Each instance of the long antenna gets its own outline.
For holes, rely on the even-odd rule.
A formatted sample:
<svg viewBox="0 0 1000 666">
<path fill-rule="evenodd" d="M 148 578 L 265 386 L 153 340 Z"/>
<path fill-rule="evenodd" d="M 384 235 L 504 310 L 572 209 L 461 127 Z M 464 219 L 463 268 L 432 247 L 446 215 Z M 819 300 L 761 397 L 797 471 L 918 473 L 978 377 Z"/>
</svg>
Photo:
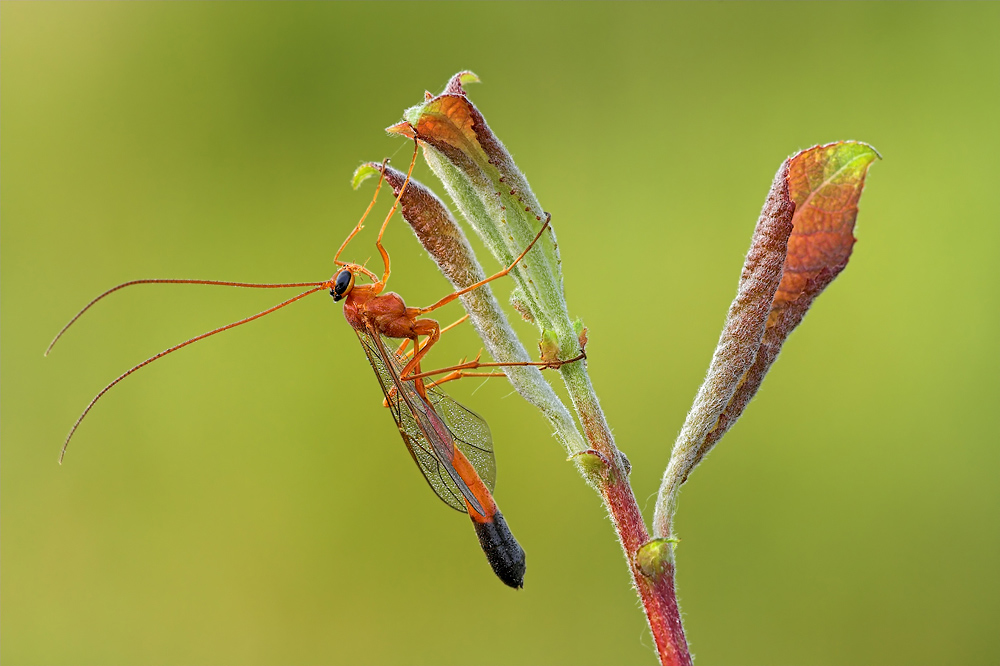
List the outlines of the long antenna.
<svg viewBox="0 0 1000 666">
<path fill-rule="evenodd" d="M 319 286 L 324 283 L 317 282 L 299 283 L 250 283 L 223 281 L 183 279 L 142 279 L 125 282 L 107 290 L 92 300 L 73 317 L 58 333 L 46 349 L 44 356 L 48 355 L 56 343 L 63 335 L 85 312 L 102 299 L 111 294 L 126 287 L 142 284 L 193 284 L 227 286 L 249 288 L 282 288 Z"/>
<path fill-rule="evenodd" d="M 101 397 L 122 380 L 136 371 L 162 357 L 195 342 L 216 334 L 260 318 L 303 298 L 313 293 L 329 287 L 329 283 L 305 283 L 311 285 L 317 285 L 310 289 L 259 313 L 199 335 L 163 351 L 134 366 L 103 388 L 91 401 L 76 421 L 66 438 L 59 457 L 59 464 L 62 464 L 68 445 L 73 435 L 85 417 Z M 260 286 L 234 283 L 219 283 L 206 281 L 198 283 L 209 284 L 226 284 L 238 286 Z M 181 281 L 190 283 L 196 281 Z M 121 286 L 136 283 L 132 282 Z"/>
</svg>

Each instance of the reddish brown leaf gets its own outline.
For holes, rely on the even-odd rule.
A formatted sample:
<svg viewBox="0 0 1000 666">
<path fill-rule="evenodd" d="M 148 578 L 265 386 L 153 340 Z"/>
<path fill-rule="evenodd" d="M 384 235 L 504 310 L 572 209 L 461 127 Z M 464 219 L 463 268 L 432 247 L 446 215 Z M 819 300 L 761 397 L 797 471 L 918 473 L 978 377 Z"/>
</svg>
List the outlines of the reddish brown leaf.
<svg viewBox="0 0 1000 666">
<path fill-rule="evenodd" d="M 388 128 L 388 132 L 419 139 L 427 162 L 442 181 L 460 211 L 501 264 L 507 264 L 533 239 L 546 215 L 523 174 L 519 171 L 510 155 L 466 93 L 462 84 L 479 80 L 468 71 L 453 76 L 442 92 L 405 111 L 403 122 Z M 569 320 L 562 294 L 560 261 L 553 231 L 552 226 L 534 253 L 522 262 L 514 272 L 514 279 L 521 291 L 521 302 L 530 312 L 530 317 L 551 330 L 567 329 Z M 562 344 L 569 346 L 569 335 Z M 531 280 L 524 276 L 532 272 Z"/>
<path fill-rule="evenodd" d="M 879 155 L 872 147 L 860 142 L 838 142 L 805 150 L 786 160 L 788 194 L 796 206 L 780 285 L 774 296 L 764 333 L 753 364 L 741 379 L 739 386 L 721 415 L 717 425 L 702 444 L 699 458 L 704 456 L 739 417 L 759 387 L 787 337 L 802 320 L 812 303 L 846 266 L 855 241 L 853 231 L 858 211 L 858 203 L 869 167 Z"/>
<path fill-rule="evenodd" d="M 406 112 L 407 121 L 388 127 L 387 131 L 411 138 L 415 136 L 444 154 L 451 162 L 466 172 L 474 169 L 473 164 L 486 172 L 487 179 L 497 184 L 506 182 L 507 186 L 496 193 L 503 198 L 514 197 L 517 203 L 516 208 L 530 212 L 538 222 L 544 218 L 544 212 L 530 194 L 530 189 L 505 148 L 489 127 L 483 116 L 467 96 L 462 84 L 480 80 L 473 73 L 465 71 L 452 76 L 441 95 L 425 99 L 425 103 Z"/>
<path fill-rule="evenodd" d="M 812 302 L 845 267 L 854 244 L 853 230 L 867 170 L 878 154 L 870 146 L 857 142 L 841 142 L 804 150 L 785 161 L 778 172 L 754 232 L 738 288 L 708 372 L 676 442 L 662 485 L 653 523 L 656 536 L 669 536 L 679 486 L 738 418 L 754 396 L 787 337 L 802 319 Z"/>
<path fill-rule="evenodd" d="M 754 364 L 772 307 L 774 297 L 782 278 L 788 239 L 792 232 L 795 205 L 790 196 L 787 183 L 788 163 L 786 159 L 777 172 L 755 228 L 752 241 L 743 267 L 736 297 L 731 305 L 705 380 L 700 388 L 675 445 L 665 477 L 671 484 L 668 496 L 673 498 L 683 482 L 725 429 L 726 413 L 736 393 Z M 669 519 L 673 509 L 658 502 L 655 530 L 658 536 L 669 535 Z"/>
<path fill-rule="evenodd" d="M 464 234 L 446 206 L 431 190 L 417 180 L 411 178 L 401 201 L 401 214 L 442 272 L 456 288 L 463 288 L 484 279 L 485 275 L 472 255 L 472 251 Z M 406 173 L 387 166 L 384 172 L 384 176 L 397 198 L 406 179 Z M 370 161 L 358 168 L 354 178 L 356 188 L 364 178 L 382 171 L 382 164 Z"/>
<path fill-rule="evenodd" d="M 776 308 L 804 297 L 812 300 L 846 265 L 855 241 L 853 230 L 866 173 L 877 153 L 865 144 L 846 142 L 816 147 L 800 153 L 789 160 L 789 194 L 797 206 L 792 236 L 789 240 L 785 272 L 775 300 Z"/>
<path fill-rule="evenodd" d="M 484 279 L 485 275 L 461 229 L 444 203 L 429 188 L 411 177 L 401 198 L 400 205 L 402 214 L 424 248 L 456 289 L 461 289 Z M 533 360 L 517 339 L 488 284 L 459 297 L 473 325 L 483 340 L 489 353 L 495 360 L 520 362 Z M 564 409 L 559 414 L 551 407 L 559 401 L 549 384 L 543 380 L 536 367 L 514 367 L 504 369 L 516 391 L 542 411 L 551 422 L 560 424 L 560 432 L 573 427 L 572 418 Z M 384 176 L 398 198 L 406 177 L 405 173 L 386 166 Z M 355 188 L 364 180 L 382 171 L 382 164 L 370 162 L 359 167 L 353 179 Z M 565 441 L 566 449 L 573 450 L 581 448 L 577 443 Z"/>
</svg>

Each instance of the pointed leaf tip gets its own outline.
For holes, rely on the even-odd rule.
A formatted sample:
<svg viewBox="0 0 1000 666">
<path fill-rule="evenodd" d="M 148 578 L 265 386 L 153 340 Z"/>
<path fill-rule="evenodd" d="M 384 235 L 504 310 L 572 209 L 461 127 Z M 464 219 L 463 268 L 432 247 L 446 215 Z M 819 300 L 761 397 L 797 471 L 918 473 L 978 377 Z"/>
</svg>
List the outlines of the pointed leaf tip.
<svg viewBox="0 0 1000 666">
<path fill-rule="evenodd" d="M 755 395 L 788 336 L 802 320 L 813 302 L 847 265 L 855 242 L 853 233 L 868 169 L 880 155 L 871 145 L 856 141 L 841 141 L 801 150 L 781 164 L 755 230 L 738 289 L 706 378 L 678 438 L 658 496 L 653 533 L 669 535 L 680 485 L 741 415 Z"/>
<path fill-rule="evenodd" d="M 805 307 L 844 269 L 851 254 L 855 240 L 853 233 L 859 203 L 869 166 L 880 156 L 876 150 L 867 144 L 855 141 L 844 141 L 814 147 L 799 153 L 789 159 L 788 183 L 790 196 L 795 203 L 794 229 L 788 243 L 788 249 L 783 278 L 774 300 L 775 310 L 802 299 Z"/>
<path fill-rule="evenodd" d="M 442 94 L 454 94 L 467 95 L 462 84 L 475 83 L 480 82 L 479 76 L 472 72 L 467 70 L 455 74 L 449 81 Z"/>
<path fill-rule="evenodd" d="M 390 134 L 400 135 L 412 139 L 415 137 L 415 132 L 413 127 L 409 122 L 405 120 L 397 124 L 386 128 L 386 132 Z"/>
<path fill-rule="evenodd" d="M 352 177 L 352 189 L 357 190 L 364 181 L 373 176 L 381 173 L 381 163 L 369 162 L 361 165 L 356 169 Z"/>
</svg>

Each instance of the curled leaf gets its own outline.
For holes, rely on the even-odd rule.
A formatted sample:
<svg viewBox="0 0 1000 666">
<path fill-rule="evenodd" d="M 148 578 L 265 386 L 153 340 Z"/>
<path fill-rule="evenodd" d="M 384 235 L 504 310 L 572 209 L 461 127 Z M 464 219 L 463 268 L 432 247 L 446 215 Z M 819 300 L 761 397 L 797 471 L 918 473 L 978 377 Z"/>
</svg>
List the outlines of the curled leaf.
<svg viewBox="0 0 1000 666">
<path fill-rule="evenodd" d="M 840 142 L 807 149 L 786 160 L 778 171 L 753 236 L 736 296 L 729 310 L 710 368 L 677 440 L 660 491 L 654 525 L 656 534 L 668 535 L 679 486 L 745 410 L 780 351 L 783 342 L 802 319 L 814 300 L 846 266 L 854 243 L 853 229 L 868 168 L 879 155 L 871 146 L 858 142 Z"/>
<path fill-rule="evenodd" d="M 840 142 L 812 148 L 790 158 L 788 172 L 789 194 L 796 205 L 792 234 L 788 242 L 788 252 L 781 284 L 775 297 L 772 318 L 776 319 L 793 304 L 807 307 L 818 295 L 846 266 L 855 242 L 853 231 L 858 211 L 858 203 L 869 167 L 879 155 L 871 146 L 857 142 Z"/>
<path fill-rule="evenodd" d="M 428 188 L 417 180 L 411 178 L 400 204 L 401 213 L 421 244 L 426 249 L 441 271 L 457 289 L 464 288 L 486 278 L 483 270 L 476 261 L 465 235 L 443 202 Z M 405 173 L 386 165 L 384 174 L 387 183 L 397 197 L 406 178 Z M 368 162 L 356 169 L 353 180 L 355 188 L 366 178 L 382 172 L 382 163 Z M 463 300 L 494 299 L 488 285 L 469 293 Z"/>
<path fill-rule="evenodd" d="M 467 97 L 462 84 L 479 80 L 470 72 L 462 72 L 451 78 L 443 92 L 404 112 L 404 122 L 388 128 L 388 132 L 419 139 L 424 148 L 424 155 L 428 163 L 442 181 L 459 209 L 501 264 L 508 264 L 531 242 L 546 214 L 508 152 L 489 127 L 481 113 Z M 516 268 L 513 275 L 520 290 L 519 303 L 541 327 L 559 331 L 564 353 L 570 351 L 572 346 L 565 338 L 570 326 L 562 291 L 560 260 L 554 234 L 546 233 L 533 250 Z"/>
<path fill-rule="evenodd" d="M 799 153 L 788 160 L 788 193 L 796 207 L 781 282 L 774 296 L 764 332 L 753 364 L 746 372 L 717 425 L 702 444 L 700 458 L 706 454 L 739 417 L 758 389 L 788 336 L 802 320 L 812 303 L 846 266 L 856 240 L 853 231 L 858 211 L 858 203 L 869 167 L 879 155 L 871 146 L 857 142 L 842 142 L 815 147 Z"/>
<path fill-rule="evenodd" d="M 365 180 L 381 172 L 381 164 L 377 163 L 366 163 L 359 166 L 354 173 L 351 181 L 352 189 L 357 190 Z"/>
<path fill-rule="evenodd" d="M 456 93 L 464 95 L 463 84 L 480 82 L 479 78 L 475 73 L 466 70 L 454 75 L 446 87 L 444 93 Z"/>
<path fill-rule="evenodd" d="M 483 280 L 485 275 L 460 227 L 444 203 L 425 185 L 411 178 L 400 201 L 400 209 L 403 217 L 422 245 L 454 288 L 461 289 Z M 488 284 L 459 297 L 491 356 L 499 362 L 517 362 L 533 360 L 515 335 Z M 536 367 L 510 367 L 503 369 L 516 390 L 547 417 L 567 450 L 575 451 L 583 448 L 571 416 Z M 384 172 L 386 181 L 398 198 L 406 177 L 404 173 L 386 165 Z M 371 162 L 362 165 L 355 173 L 354 182 L 360 184 L 364 179 L 383 170 L 382 163 Z"/>
</svg>

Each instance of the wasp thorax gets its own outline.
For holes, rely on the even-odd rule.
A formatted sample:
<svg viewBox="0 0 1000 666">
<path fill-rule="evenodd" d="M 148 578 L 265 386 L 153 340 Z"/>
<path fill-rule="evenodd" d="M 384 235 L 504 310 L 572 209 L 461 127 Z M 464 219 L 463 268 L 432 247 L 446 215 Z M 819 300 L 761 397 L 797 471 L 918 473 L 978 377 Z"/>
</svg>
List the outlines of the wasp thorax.
<svg viewBox="0 0 1000 666">
<path fill-rule="evenodd" d="M 334 301 L 338 301 L 345 297 L 350 291 L 354 284 L 354 274 L 350 269 L 344 269 L 336 277 L 334 281 L 334 286 L 331 288 L 330 293 Z"/>
</svg>

